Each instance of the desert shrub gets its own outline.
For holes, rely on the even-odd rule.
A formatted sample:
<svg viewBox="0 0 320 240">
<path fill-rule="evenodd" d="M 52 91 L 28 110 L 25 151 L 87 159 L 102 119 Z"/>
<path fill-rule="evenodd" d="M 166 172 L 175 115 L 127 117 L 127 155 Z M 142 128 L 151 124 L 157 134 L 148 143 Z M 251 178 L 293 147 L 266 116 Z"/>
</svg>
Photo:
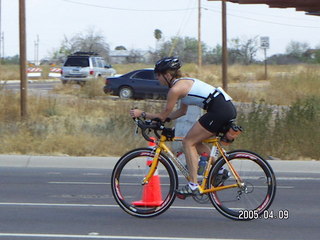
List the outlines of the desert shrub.
<svg viewBox="0 0 320 240">
<path fill-rule="evenodd" d="M 106 97 L 102 91 L 103 82 L 96 80 L 84 87 L 73 85 L 60 86 L 58 90 L 48 96 L 36 96 L 29 93 L 28 100 L 28 117 L 25 121 L 20 118 L 20 94 L 0 88 L 0 153 L 35 154 L 65 154 L 79 156 L 89 155 L 102 156 L 118 156 L 135 147 L 148 145 L 140 135 L 134 136 L 135 126 L 128 113 L 129 109 L 137 107 L 149 112 L 155 112 L 164 107 L 166 101 L 142 100 L 116 100 Z M 318 146 L 320 133 L 318 126 L 320 114 L 320 92 L 319 70 L 313 66 L 289 68 L 291 74 L 272 75 L 270 86 L 263 90 L 266 94 L 259 93 L 255 95 L 252 89 L 248 88 L 231 89 L 231 95 L 239 102 L 249 102 L 242 107 L 238 107 L 238 122 L 244 127 L 245 131 L 230 148 L 240 148 L 252 150 L 266 157 L 272 156 L 284 159 L 294 159 L 305 158 L 320 159 L 320 150 Z M 194 74 L 214 85 L 211 81 L 218 81 L 221 76 L 220 67 L 215 65 L 205 66 L 199 70 L 195 65 L 189 64 L 185 69 L 193 76 Z M 234 66 L 235 76 L 245 77 L 236 71 L 244 71 L 242 66 Z M 252 66 L 246 70 L 256 74 L 260 72 Z M 277 66 L 273 66 L 274 70 L 281 72 L 288 70 Z M 134 64 L 131 68 L 141 67 Z M 277 104 L 284 104 L 287 106 L 281 106 Z M 239 79 L 240 83 L 245 80 Z"/>
<path fill-rule="evenodd" d="M 303 158 L 320 159 L 320 150 L 317 144 L 320 140 L 319 118 L 320 118 L 320 97 L 309 97 L 301 100 L 298 100 L 288 108 L 282 108 L 281 112 L 277 106 L 268 105 L 263 102 L 252 104 L 250 109 L 245 112 L 241 111 L 238 118 L 240 125 L 244 127 L 244 132 L 240 138 L 234 143 L 233 148 L 240 148 L 249 149 L 261 154 L 265 157 L 271 156 L 283 159 L 299 159 Z"/>
<path fill-rule="evenodd" d="M 290 108 L 284 117 L 278 116 L 275 122 L 275 126 L 273 132 L 273 145 L 274 151 L 277 150 L 276 154 L 282 154 L 282 157 L 288 159 L 295 159 L 305 157 L 316 159 L 320 159 L 320 149 L 317 143 L 320 143 L 320 131 L 319 127 L 320 111 L 320 97 L 308 97 L 301 100 L 297 100 Z"/>
</svg>

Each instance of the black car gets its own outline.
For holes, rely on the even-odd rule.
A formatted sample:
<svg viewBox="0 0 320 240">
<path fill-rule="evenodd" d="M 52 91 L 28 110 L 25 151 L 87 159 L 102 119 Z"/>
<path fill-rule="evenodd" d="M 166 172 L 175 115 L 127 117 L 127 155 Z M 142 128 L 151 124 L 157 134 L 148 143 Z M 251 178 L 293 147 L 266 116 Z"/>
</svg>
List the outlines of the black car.
<svg viewBox="0 0 320 240">
<path fill-rule="evenodd" d="M 153 69 L 139 69 L 141 70 L 136 70 L 120 76 L 116 77 L 110 77 L 106 79 L 106 82 L 103 90 L 106 93 L 110 93 L 113 95 L 118 96 L 125 99 L 132 98 L 165 98 L 169 89 L 168 87 L 162 86 L 155 76 Z"/>
</svg>

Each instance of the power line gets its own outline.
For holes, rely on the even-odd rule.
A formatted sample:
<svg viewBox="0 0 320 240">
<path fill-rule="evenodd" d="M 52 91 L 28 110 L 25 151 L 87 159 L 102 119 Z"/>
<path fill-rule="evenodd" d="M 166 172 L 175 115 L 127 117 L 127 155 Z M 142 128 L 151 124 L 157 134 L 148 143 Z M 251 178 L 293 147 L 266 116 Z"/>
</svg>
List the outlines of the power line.
<svg viewBox="0 0 320 240">
<path fill-rule="evenodd" d="M 189 21 L 191 17 L 191 12 L 188 13 L 190 14 L 185 14 L 182 20 L 181 21 L 180 27 L 179 27 L 177 32 L 176 35 L 178 37 L 180 36 L 183 31 L 185 26 L 187 26 L 187 24 Z M 171 47 L 168 56 L 172 55 L 175 48 L 177 44 L 179 39 L 177 38 L 175 38 Z M 190 0 L 188 4 L 189 7 L 192 3 L 192 0 Z"/>
<path fill-rule="evenodd" d="M 175 9 L 156 9 L 136 9 L 120 8 L 105 6 L 93 4 L 88 3 L 84 3 L 71 0 L 60 0 L 62 1 L 72 3 L 74 4 L 87 6 L 101 8 L 109 9 L 113 10 L 130 11 L 150 12 L 168 12 L 185 11 L 195 10 L 198 8 L 193 8 Z"/>
<path fill-rule="evenodd" d="M 240 16 L 233 14 L 228 13 L 227 15 L 230 16 L 245 19 L 257 22 L 261 22 L 264 23 L 280 25 L 285 26 L 294 27 L 305 28 L 309 28 L 320 29 L 320 27 L 312 26 L 308 26 L 298 25 L 282 23 L 272 21 L 264 20 L 257 19 L 248 17 Z M 204 10 L 220 13 L 221 13 L 221 11 L 213 9 L 208 8 L 204 8 Z"/>
<path fill-rule="evenodd" d="M 289 16 L 289 17 L 281 15 L 269 14 L 270 13 L 253 12 L 241 9 L 242 10 L 236 9 L 236 10 L 228 7 L 228 12 L 236 11 L 238 13 L 246 13 L 255 15 L 271 17 L 284 19 L 284 18 L 296 21 L 300 21 L 313 22 L 313 23 L 316 22 L 309 17 L 311 16 L 307 16 L 304 18 L 300 18 Z M 213 9 L 211 5 L 210 7 L 207 5 L 203 5 L 204 7 L 209 9 Z M 242 8 L 245 6 L 241 6 Z M 217 10 L 219 9 L 218 7 Z M 320 19 L 319 17 L 318 19 Z"/>
<path fill-rule="evenodd" d="M 100 8 L 115 10 L 124 11 L 129 11 L 150 12 L 169 12 L 186 11 L 197 10 L 197 7 L 188 8 L 176 9 L 138 9 L 120 8 L 100 5 L 81 2 L 76 1 L 72 0 L 62 0 L 60 1 L 68 2 L 74 4 L 93 7 Z M 229 16 L 250 20 L 253 21 L 279 25 L 292 27 L 307 28 L 312 28 L 316 29 L 320 28 L 320 27 L 311 26 L 307 26 L 290 24 L 281 23 L 267 20 L 262 20 L 249 17 L 240 16 L 235 14 L 227 13 L 228 17 Z M 219 13 L 221 13 L 221 11 L 213 9 L 209 7 L 202 7 L 202 9 Z M 260 14 L 258 15 L 267 16 L 273 16 L 269 14 Z M 275 17 L 281 18 L 283 19 L 285 17 L 277 16 L 273 15 L 274 18 Z M 250 13 L 249 11 L 241 11 L 244 12 Z M 296 20 L 293 18 L 289 18 L 294 20 Z"/>
</svg>

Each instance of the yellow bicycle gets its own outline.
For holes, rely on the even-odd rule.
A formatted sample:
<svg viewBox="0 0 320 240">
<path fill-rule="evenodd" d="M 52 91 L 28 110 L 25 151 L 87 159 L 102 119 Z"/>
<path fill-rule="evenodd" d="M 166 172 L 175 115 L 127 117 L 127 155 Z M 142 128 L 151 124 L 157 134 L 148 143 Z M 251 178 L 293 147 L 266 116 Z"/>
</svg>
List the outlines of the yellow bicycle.
<svg viewBox="0 0 320 240">
<path fill-rule="evenodd" d="M 179 177 L 184 176 L 188 181 L 189 173 L 185 166 L 175 155 L 165 143 L 169 141 L 180 141 L 183 139 L 174 136 L 174 129 L 165 127 L 164 123 L 144 120 L 136 118 L 135 122 L 140 129 L 144 138 L 148 141 L 154 141 L 156 145 L 152 147 L 140 148 L 132 150 L 125 154 L 119 159 L 114 168 L 111 179 L 111 186 L 113 195 L 116 201 L 123 210 L 133 216 L 146 218 L 156 216 L 166 211 L 175 200 Z M 249 220 L 261 218 L 263 214 L 271 205 L 276 193 L 276 180 L 272 169 L 268 162 L 256 153 L 245 150 L 237 150 L 226 152 L 220 144 L 220 135 L 213 138 L 205 140 L 204 142 L 212 145 L 210 156 L 205 169 L 203 176 L 199 176 L 200 188 L 200 195 L 195 197 L 200 199 L 205 196 L 209 198 L 214 207 L 223 215 L 234 220 Z M 221 169 L 226 169 L 228 173 L 227 177 L 221 178 Z M 150 139 L 149 134 L 152 129 L 155 132 L 156 140 Z M 181 173 L 179 176 L 177 172 L 177 168 Z"/>
</svg>

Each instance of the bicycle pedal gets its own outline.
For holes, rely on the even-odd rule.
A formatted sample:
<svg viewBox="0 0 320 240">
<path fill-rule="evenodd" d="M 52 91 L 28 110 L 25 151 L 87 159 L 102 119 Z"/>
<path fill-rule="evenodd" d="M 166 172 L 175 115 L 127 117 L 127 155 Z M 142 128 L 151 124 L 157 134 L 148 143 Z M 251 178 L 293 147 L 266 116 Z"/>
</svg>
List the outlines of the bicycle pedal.
<svg viewBox="0 0 320 240">
<path fill-rule="evenodd" d="M 178 193 L 177 192 L 176 197 L 182 200 L 185 200 L 187 196 L 185 195 L 183 195 Z"/>
</svg>

